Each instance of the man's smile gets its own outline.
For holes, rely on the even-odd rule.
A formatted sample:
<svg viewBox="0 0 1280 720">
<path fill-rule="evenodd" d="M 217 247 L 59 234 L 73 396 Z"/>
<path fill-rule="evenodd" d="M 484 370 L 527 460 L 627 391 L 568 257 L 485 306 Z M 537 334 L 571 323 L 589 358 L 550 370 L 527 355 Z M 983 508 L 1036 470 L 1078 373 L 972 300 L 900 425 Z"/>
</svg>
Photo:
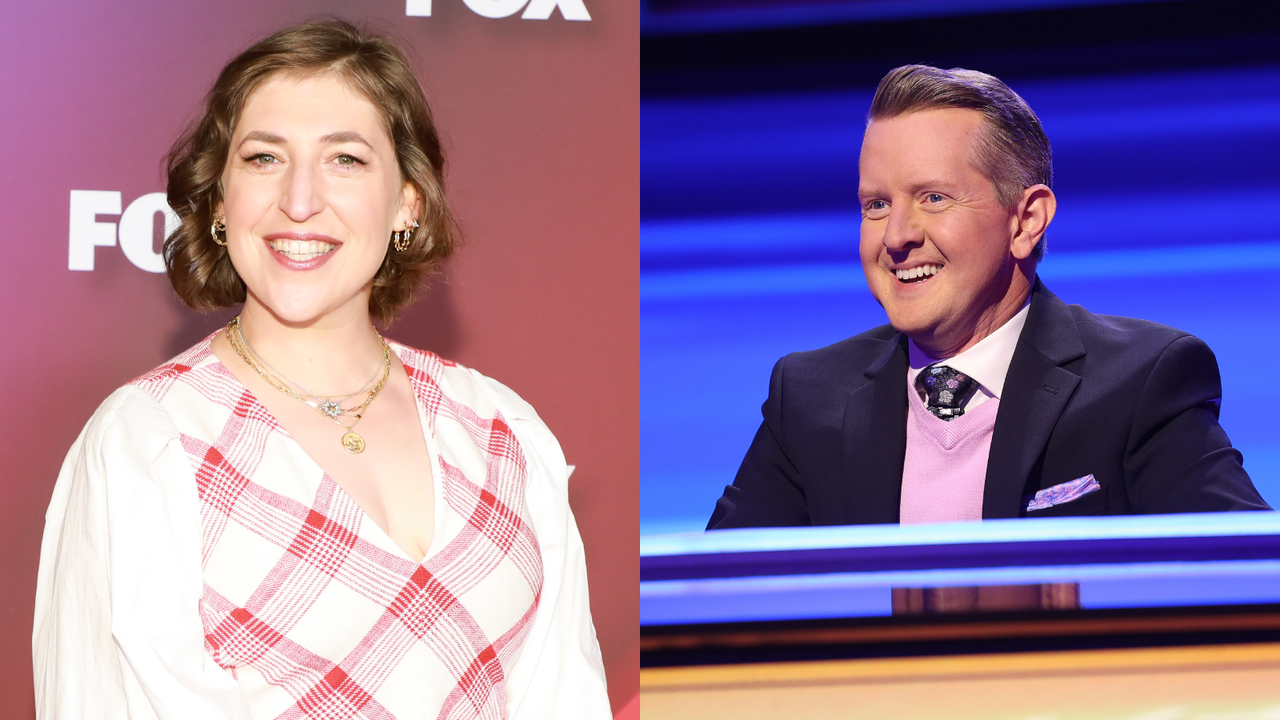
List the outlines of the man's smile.
<svg viewBox="0 0 1280 720">
<path fill-rule="evenodd" d="M 891 270 L 899 282 L 906 284 L 910 284 L 923 282 L 931 278 L 941 271 L 944 266 L 936 264 L 925 264 L 909 268 L 902 268 Z"/>
</svg>

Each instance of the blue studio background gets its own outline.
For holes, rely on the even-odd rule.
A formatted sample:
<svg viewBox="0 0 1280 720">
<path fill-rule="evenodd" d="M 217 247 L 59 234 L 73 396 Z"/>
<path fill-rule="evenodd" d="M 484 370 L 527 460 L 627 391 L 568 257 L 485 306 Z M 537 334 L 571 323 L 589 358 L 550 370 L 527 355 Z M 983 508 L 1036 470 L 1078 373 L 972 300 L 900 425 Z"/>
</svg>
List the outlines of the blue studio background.
<svg viewBox="0 0 1280 720">
<path fill-rule="evenodd" d="M 1258 377 L 1280 354 L 1280 174 L 1280 37 L 1274 20 L 1255 14 L 1249 3 L 974 0 L 967 2 L 845 0 L 648 0 L 642 18 L 642 534 L 701 530 L 756 431 L 771 368 L 787 352 L 821 347 L 887 321 L 867 290 L 858 259 L 857 161 L 864 119 L 877 80 L 892 67 L 912 62 L 979 69 L 1000 76 L 1038 112 L 1053 146 L 1059 207 L 1039 274 L 1055 293 L 1094 312 L 1141 317 L 1178 327 L 1204 339 L 1217 354 L 1223 378 L 1222 422 L 1264 498 L 1280 507 L 1280 426 L 1276 383 Z"/>
</svg>

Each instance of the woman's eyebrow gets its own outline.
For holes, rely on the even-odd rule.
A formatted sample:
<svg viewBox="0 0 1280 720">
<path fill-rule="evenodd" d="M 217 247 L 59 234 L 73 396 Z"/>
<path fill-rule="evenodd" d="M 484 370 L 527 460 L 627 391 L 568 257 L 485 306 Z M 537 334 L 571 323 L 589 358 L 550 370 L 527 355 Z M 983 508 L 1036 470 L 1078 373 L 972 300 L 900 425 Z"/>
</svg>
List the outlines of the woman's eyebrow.
<svg viewBox="0 0 1280 720">
<path fill-rule="evenodd" d="M 242 140 L 240 145 L 252 141 L 256 141 L 276 145 L 280 145 L 285 143 L 285 137 L 262 131 L 251 131 Z"/>
<path fill-rule="evenodd" d="M 349 142 L 354 142 L 362 144 L 372 149 L 374 147 L 358 133 L 351 131 L 340 131 L 327 134 L 320 138 L 321 144 L 333 144 Z"/>
</svg>

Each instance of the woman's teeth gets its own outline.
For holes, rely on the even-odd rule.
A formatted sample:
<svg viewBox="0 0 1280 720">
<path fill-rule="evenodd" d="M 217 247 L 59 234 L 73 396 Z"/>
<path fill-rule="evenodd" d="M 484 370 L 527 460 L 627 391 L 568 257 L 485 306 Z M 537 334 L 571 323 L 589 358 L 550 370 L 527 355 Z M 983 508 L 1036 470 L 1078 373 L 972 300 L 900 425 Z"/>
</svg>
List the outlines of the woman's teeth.
<svg viewBox="0 0 1280 720">
<path fill-rule="evenodd" d="M 318 241 L 282 240 L 271 240 L 268 245 L 274 250 L 284 255 L 291 260 L 299 262 L 306 261 L 325 254 L 334 249 L 335 244 Z"/>
<path fill-rule="evenodd" d="M 895 271 L 897 279 L 902 282 L 911 282 L 920 280 L 935 275 L 941 270 L 941 266 L 929 264 L 908 269 L 900 269 Z"/>
</svg>

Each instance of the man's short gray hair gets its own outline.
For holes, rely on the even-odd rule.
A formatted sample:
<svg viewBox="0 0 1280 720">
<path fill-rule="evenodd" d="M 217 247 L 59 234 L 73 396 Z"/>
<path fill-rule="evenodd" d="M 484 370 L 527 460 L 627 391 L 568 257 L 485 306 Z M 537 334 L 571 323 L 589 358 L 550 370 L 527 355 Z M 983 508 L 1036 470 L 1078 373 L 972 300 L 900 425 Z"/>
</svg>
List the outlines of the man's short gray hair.
<svg viewBox="0 0 1280 720">
<path fill-rule="evenodd" d="M 908 65 L 889 71 L 878 85 L 867 120 L 887 119 L 917 111 L 946 108 L 976 109 L 985 116 L 984 131 L 978 139 L 975 161 L 976 168 L 993 183 L 998 201 L 1008 209 L 1015 207 L 1025 189 L 1039 183 L 1052 187 L 1052 154 L 1049 141 L 1036 114 L 1024 100 L 999 79 L 986 73 L 960 68 L 946 70 L 924 65 Z M 1046 243 L 1043 235 L 1032 253 L 1037 261 L 1043 258 Z"/>
</svg>

